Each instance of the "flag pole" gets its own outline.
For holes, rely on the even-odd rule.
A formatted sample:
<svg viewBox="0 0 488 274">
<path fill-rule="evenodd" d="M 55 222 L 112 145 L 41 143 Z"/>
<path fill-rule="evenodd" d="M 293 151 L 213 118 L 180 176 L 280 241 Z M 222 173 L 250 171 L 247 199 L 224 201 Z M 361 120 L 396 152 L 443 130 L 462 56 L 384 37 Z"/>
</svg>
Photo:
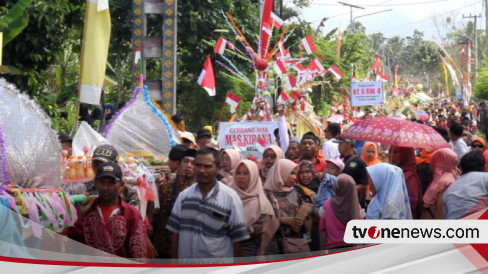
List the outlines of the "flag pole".
<svg viewBox="0 0 488 274">
<path fill-rule="evenodd" d="M 225 107 L 226 102 L 225 98 L 223 104 L 223 105 L 221 109 L 221 112 L 220 113 L 218 122 L 220 123 L 222 120 Z M 227 94 L 226 97 L 227 99 Z"/>
</svg>

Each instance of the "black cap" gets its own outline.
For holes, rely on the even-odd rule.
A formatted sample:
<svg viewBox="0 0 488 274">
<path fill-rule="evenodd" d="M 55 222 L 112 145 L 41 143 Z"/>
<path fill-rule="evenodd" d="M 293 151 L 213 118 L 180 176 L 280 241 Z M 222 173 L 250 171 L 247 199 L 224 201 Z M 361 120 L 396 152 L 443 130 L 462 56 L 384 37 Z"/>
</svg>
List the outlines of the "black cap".
<svg viewBox="0 0 488 274">
<path fill-rule="evenodd" d="M 195 158 L 196 156 L 196 154 L 197 150 L 195 149 L 187 149 L 184 154 L 184 157 L 191 157 Z"/>
<path fill-rule="evenodd" d="M 112 145 L 104 144 L 97 147 L 96 148 L 93 153 L 93 157 L 92 160 L 98 160 L 104 162 L 116 162 L 117 160 L 118 153 L 116 149 Z"/>
<path fill-rule="evenodd" d="M 70 143 L 74 140 L 69 136 L 69 135 L 63 132 L 58 132 L 58 138 L 60 142 L 61 143 L 71 142 Z"/>
<path fill-rule="evenodd" d="M 305 139 L 310 139 L 314 141 L 318 144 L 320 144 L 320 139 L 312 132 L 308 132 L 306 133 L 302 136 L 301 141 L 303 141 Z"/>
<path fill-rule="evenodd" d="M 206 136 L 208 137 L 212 137 L 212 136 L 211 132 L 207 129 L 201 129 L 201 130 L 197 132 L 197 139 L 199 139 Z"/>
<path fill-rule="evenodd" d="M 97 169 L 95 179 L 99 179 L 103 177 L 109 177 L 113 178 L 117 182 L 121 181 L 122 179 L 122 171 L 120 167 L 117 163 L 113 162 L 105 162 L 107 163 L 102 163 Z"/>
<path fill-rule="evenodd" d="M 338 143 L 347 142 L 352 144 L 353 145 L 355 144 L 355 140 L 353 139 L 341 137 L 338 138 L 332 141 L 335 143 Z"/>
</svg>

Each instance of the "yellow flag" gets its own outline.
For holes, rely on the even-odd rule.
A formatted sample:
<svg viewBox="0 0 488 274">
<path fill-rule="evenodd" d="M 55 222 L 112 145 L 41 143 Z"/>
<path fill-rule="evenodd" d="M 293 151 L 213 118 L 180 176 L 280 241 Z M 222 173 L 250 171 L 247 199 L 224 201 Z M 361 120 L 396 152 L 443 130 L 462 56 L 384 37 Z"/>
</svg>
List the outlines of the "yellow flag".
<svg viewBox="0 0 488 274">
<path fill-rule="evenodd" d="M 110 39 L 111 25 L 109 9 L 107 0 L 87 0 L 87 6 L 85 20 L 83 41 L 82 46 L 80 88 L 80 102 L 91 104 L 100 104 L 101 92 L 105 77 L 106 64 Z"/>
<path fill-rule="evenodd" d="M 3 40 L 3 32 L 0 32 L 0 65 L 2 65 L 2 56 Z"/>
</svg>

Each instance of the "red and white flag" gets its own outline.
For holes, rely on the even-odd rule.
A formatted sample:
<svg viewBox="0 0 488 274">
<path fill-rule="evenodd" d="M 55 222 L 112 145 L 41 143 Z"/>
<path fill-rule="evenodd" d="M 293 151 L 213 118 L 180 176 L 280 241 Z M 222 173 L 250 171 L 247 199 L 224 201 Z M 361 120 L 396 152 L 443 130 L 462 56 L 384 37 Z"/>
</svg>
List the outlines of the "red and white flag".
<svg viewBox="0 0 488 274">
<path fill-rule="evenodd" d="M 214 48 L 214 51 L 215 53 L 224 54 L 227 44 L 227 40 L 222 38 L 223 37 L 219 37 Z"/>
<path fill-rule="evenodd" d="M 239 103 L 241 99 L 241 98 L 231 92 L 228 91 L 226 97 L 225 102 L 230 105 L 230 111 L 231 113 L 235 113 L 238 108 L 239 110 Z"/>
<path fill-rule="evenodd" d="M 215 96 L 216 94 L 214 73 L 213 68 L 210 57 L 208 55 L 204 64 L 204 67 L 198 79 L 198 84 L 200 85 L 208 92 L 209 96 Z"/>
<path fill-rule="evenodd" d="M 336 79 L 340 80 L 343 76 L 343 73 L 333 64 L 329 67 L 328 71 L 332 73 Z"/>
<path fill-rule="evenodd" d="M 351 82 L 360 82 L 355 75 L 352 75 L 351 78 Z"/>
<path fill-rule="evenodd" d="M 293 67 L 296 71 L 300 72 L 304 72 L 305 70 L 305 69 L 301 63 L 294 65 Z"/>
<path fill-rule="evenodd" d="M 301 92 L 296 90 L 297 91 L 292 91 L 289 97 L 288 102 L 289 100 L 292 104 L 293 103 L 300 99 L 302 95 Z"/>
<path fill-rule="evenodd" d="M 276 57 L 279 58 L 285 59 L 286 58 L 291 58 L 290 51 L 285 48 L 282 40 L 281 39 L 278 43 L 279 53 L 276 53 Z"/>
<path fill-rule="evenodd" d="M 134 64 L 138 64 L 141 58 L 140 46 L 138 45 L 137 44 L 137 48 L 135 53 Z"/>
<path fill-rule="evenodd" d="M 286 68 L 283 63 L 279 58 L 278 61 L 277 59 L 273 66 L 275 71 L 278 75 L 286 74 Z"/>
<path fill-rule="evenodd" d="M 311 54 L 317 51 L 312 38 L 311 35 L 307 35 L 306 37 L 302 39 L 302 43 L 307 53 L 307 54 Z"/>
<path fill-rule="evenodd" d="M 234 50 L 235 48 L 235 47 L 231 42 L 227 41 L 227 46 L 230 50 Z"/>
<path fill-rule="evenodd" d="M 263 22 L 262 27 L 262 31 L 263 31 L 270 36 L 272 35 L 271 25 L 265 22 Z"/>
<path fill-rule="evenodd" d="M 313 67 L 320 72 L 323 72 L 325 69 L 318 58 L 315 58 L 312 62 Z"/>
<path fill-rule="evenodd" d="M 267 144 L 266 140 L 264 138 L 260 137 L 257 141 L 255 145 L 255 147 L 260 153 L 264 153 L 264 149 L 266 148 Z"/>
<path fill-rule="evenodd" d="M 389 77 L 385 75 L 383 75 L 378 69 L 376 79 L 377 81 L 388 82 Z"/>
<path fill-rule="evenodd" d="M 275 28 L 280 29 L 281 27 L 284 23 L 284 21 L 277 15 L 273 12 L 271 10 L 271 12 L 270 16 L 273 21 L 273 24 Z"/>
<path fill-rule="evenodd" d="M 279 97 L 277 99 L 277 103 L 279 103 L 284 104 L 287 100 L 288 102 L 289 98 L 287 94 L 285 92 L 281 91 Z"/>
<path fill-rule="evenodd" d="M 285 82 L 287 89 L 291 89 L 296 87 L 295 81 L 293 76 L 294 75 L 290 74 L 286 77 L 283 77 L 283 81 Z"/>
</svg>

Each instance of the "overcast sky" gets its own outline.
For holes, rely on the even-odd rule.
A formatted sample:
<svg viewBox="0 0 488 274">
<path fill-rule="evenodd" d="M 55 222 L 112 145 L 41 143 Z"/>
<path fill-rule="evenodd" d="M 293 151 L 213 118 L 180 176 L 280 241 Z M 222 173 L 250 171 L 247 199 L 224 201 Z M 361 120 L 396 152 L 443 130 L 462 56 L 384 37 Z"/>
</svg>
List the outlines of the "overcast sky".
<svg viewBox="0 0 488 274">
<path fill-rule="evenodd" d="M 358 17 L 355 21 L 361 22 L 366 28 L 367 34 L 381 32 L 387 38 L 397 35 L 404 37 L 413 35 L 414 28 L 424 32 L 424 40 L 430 40 L 433 35 L 439 36 L 445 34 L 446 29 L 441 27 L 441 35 L 437 30 L 434 23 L 433 17 L 443 18 L 450 17 L 459 29 L 469 21 L 474 19 L 463 19 L 463 16 L 476 15 L 481 15 L 477 24 L 479 29 L 485 29 L 484 7 L 483 0 L 392 0 L 388 1 L 384 0 L 363 1 L 355 0 L 342 0 L 341 2 L 364 7 L 365 9 L 352 8 L 352 14 L 353 18 Z M 335 0 L 313 0 L 312 6 L 304 9 L 302 15 L 305 20 L 311 22 L 315 27 L 319 24 L 321 19 L 325 17 L 330 18 L 324 23 L 323 34 L 338 26 L 342 31 L 350 24 L 350 7 L 340 4 Z M 291 0 L 284 0 L 284 2 L 290 4 Z M 371 14 L 371 15 L 361 17 L 358 16 Z M 384 11 L 389 9 L 393 9 L 390 11 Z M 381 12 L 376 14 L 370 13 Z"/>
</svg>

